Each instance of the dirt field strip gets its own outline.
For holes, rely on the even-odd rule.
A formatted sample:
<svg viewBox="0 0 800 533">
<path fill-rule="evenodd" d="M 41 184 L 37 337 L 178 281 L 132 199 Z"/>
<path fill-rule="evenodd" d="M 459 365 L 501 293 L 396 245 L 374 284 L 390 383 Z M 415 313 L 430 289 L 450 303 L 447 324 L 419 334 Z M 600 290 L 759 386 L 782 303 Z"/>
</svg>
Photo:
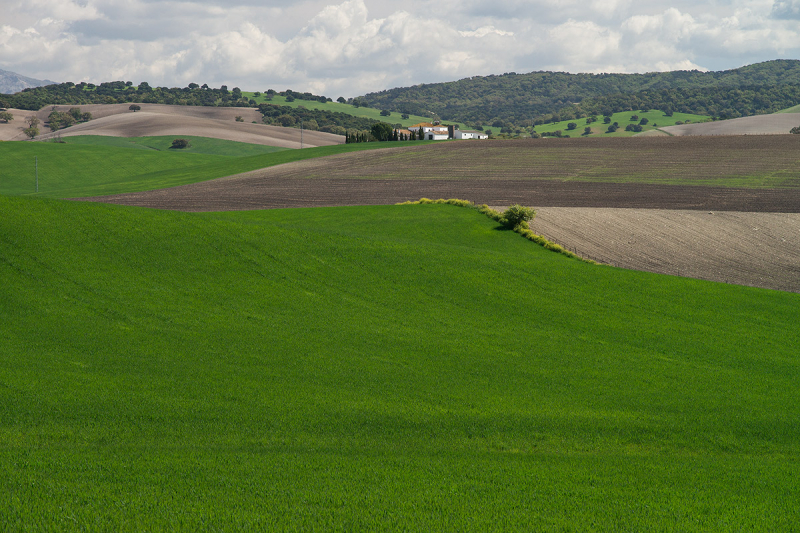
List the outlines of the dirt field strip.
<svg viewBox="0 0 800 533">
<path fill-rule="evenodd" d="M 462 198 L 478 204 L 499 205 L 519 204 L 558 207 L 606 207 L 660 209 L 694 209 L 719 211 L 800 212 L 800 189 L 781 190 L 667 186 L 640 184 L 613 184 L 526 180 L 419 180 L 409 179 L 375 180 L 284 177 L 265 169 L 235 177 L 226 178 L 166 189 L 79 199 L 145 207 L 185 211 L 218 211 L 296 207 L 391 204 L 422 198 Z"/>
<path fill-rule="evenodd" d="M 602 209 L 543 207 L 538 209 L 532 227 L 533 231 L 581 255 L 624 268 L 796 292 L 800 292 L 800 213 L 711 212 L 703 211 L 637 209 Z"/>
<path fill-rule="evenodd" d="M 611 188 L 618 184 L 643 184 L 744 187 L 763 189 L 786 188 L 800 189 L 800 135 L 782 135 L 741 137 L 664 137 L 499 141 L 456 141 L 354 152 L 277 167 L 264 171 L 262 178 L 331 179 L 399 180 L 414 179 L 422 181 L 451 180 L 473 181 L 552 180 L 565 183 L 584 182 L 602 183 Z"/>
<path fill-rule="evenodd" d="M 793 127 L 800 126 L 800 115 L 793 113 L 777 113 L 775 114 L 759 115 L 719 121 L 671 126 L 659 128 L 664 131 L 676 136 L 708 136 L 731 135 L 764 135 L 787 134 Z"/>
<path fill-rule="evenodd" d="M 23 130 L 28 127 L 25 122 L 25 118 L 31 115 L 36 115 L 36 112 L 17 109 L 8 109 L 7 111 L 11 113 L 14 118 L 8 123 L 0 123 L 0 141 L 22 141 L 28 139 Z M 40 132 L 48 129 L 41 126 L 39 126 Z"/>
</svg>

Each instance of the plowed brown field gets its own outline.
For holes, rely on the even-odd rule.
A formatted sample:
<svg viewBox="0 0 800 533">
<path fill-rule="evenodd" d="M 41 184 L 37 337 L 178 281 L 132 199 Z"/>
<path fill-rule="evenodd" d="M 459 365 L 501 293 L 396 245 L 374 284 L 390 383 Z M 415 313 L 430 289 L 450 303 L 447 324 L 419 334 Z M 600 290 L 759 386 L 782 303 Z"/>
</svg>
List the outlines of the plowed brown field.
<svg viewBox="0 0 800 533">
<path fill-rule="evenodd" d="M 793 127 L 800 126 L 800 114 L 794 113 L 774 113 L 776 114 L 759 115 L 719 121 L 671 126 L 660 128 L 665 132 L 678 136 L 702 136 L 725 135 L 765 135 L 788 134 Z"/>
<path fill-rule="evenodd" d="M 169 209 L 201 211 L 332 205 L 386 204 L 424 197 L 458 197 L 492 205 L 522 204 L 548 206 L 652 208 L 777 212 L 800 212 L 800 135 L 747 137 L 678 137 L 674 138 L 529 140 L 521 141 L 463 141 L 356 152 L 276 166 L 218 180 L 161 190 L 104 197 L 102 201 Z"/>
<path fill-rule="evenodd" d="M 532 227 L 535 232 L 563 245 L 582 256 L 625 268 L 796 292 L 800 292 L 800 213 L 758 213 L 631 209 L 557 208 L 539 208 Z"/>
<path fill-rule="evenodd" d="M 351 153 L 320 159 L 314 159 L 270 170 L 262 175 L 267 179 L 274 176 L 285 178 L 358 178 L 377 179 L 540 180 L 756 187 L 800 187 L 800 135 L 778 136 L 744 136 L 681 138 L 677 137 L 491 141 L 463 141 Z"/>
<path fill-rule="evenodd" d="M 617 266 L 798 292 L 800 233 L 798 216 L 775 213 L 800 214 L 800 135 L 762 137 L 696 137 L 499 142 L 459 142 L 352 153 L 278 166 L 231 177 L 169 189 L 86 199 L 121 204 L 190 211 L 238 210 L 289 207 L 388 204 L 425 197 L 455 197 L 497 206 L 519 203 L 540 208 L 535 229 L 571 249 Z M 765 185 L 779 183 L 785 188 L 731 187 L 737 183 Z M 578 210 L 554 210 L 547 207 L 603 208 Z"/>
</svg>

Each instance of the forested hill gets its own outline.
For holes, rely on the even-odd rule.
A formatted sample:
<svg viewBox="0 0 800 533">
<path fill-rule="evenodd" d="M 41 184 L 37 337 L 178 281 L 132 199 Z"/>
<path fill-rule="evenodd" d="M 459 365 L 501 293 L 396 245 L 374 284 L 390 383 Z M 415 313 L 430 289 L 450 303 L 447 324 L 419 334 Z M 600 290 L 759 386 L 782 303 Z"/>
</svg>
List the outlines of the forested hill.
<svg viewBox="0 0 800 533">
<path fill-rule="evenodd" d="M 620 95 L 639 95 L 640 100 L 647 100 L 647 95 L 659 94 L 659 101 L 672 101 L 676 111 L 684 108 L 683 98 L 694 98 L 696 105 L 687 107 L 685 112 L 697 112 L 704 108 L 706 114 L 722 115 L 722 111 L 733 116 L 771 112 L 777 101 L 790 101 L 789 106 L 800 103 L 791 99 L 798 96 L 797 89 L 800 84 L 800 60 L 774 60 L 725 71 L 712 72 L 680 71 L 639 74 L 573 74 L 558 72 L 507 73 L 503 75 L 477 76 L 452 82 L 427 84 L 372 93 L 359 98 L 371 107 L 421 115 L 437 114 L 441 119 L 456 120 L 473 124 L 493 124 L 510 123 L 522 125 L 553 114 L 585 113 L 579 104 L 586 100 L 594 113 L 599 108 L 608 107 L 610 111 L 624 111 L 633 99 L 619 98 Z M 740 96 L 730 91 L 749 90 L 754 101 L 735 109 L 730 102 Z M 767 102 L 758 103 L 766 89 L 771 93 Z M 714 95 L 711 100 L 705 95 Z"/>
</svg>

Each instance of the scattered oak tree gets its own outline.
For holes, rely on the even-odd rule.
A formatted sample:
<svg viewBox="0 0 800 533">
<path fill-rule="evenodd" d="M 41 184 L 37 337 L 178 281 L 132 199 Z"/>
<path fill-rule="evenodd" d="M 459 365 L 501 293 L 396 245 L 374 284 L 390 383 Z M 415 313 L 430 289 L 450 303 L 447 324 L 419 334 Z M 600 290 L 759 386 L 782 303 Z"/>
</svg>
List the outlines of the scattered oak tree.
<svg viewBox="0 0 800 533">
<path fill-rule="evenodd" d="M 0 120 L 1 120 L 5 123 L 9 123 L 14 118 L 12 114 L 10 112 L 4 111 L 0 111 Z"/>
<path fill-rule="evenodd" d="M 140 106 L 136 104 L 133 104 L 129 106 L 129 110 L 133 111 L 134 112 L 141 110 L 141 106 Z"/>
<path fill-rule="evenodd" d="M 57 111 L 52 111 L 48 117 L 48 125 L 52 131 L 56 131 L 60 129 L 68 127 L 75 124 L 75 118 L 70 114 Z"/>
<path fill-rule="evenodd" d="M 515 203 L 502 213 L 501 219 L 501 223 L 513 229 L 521 225 L 526 229 L 528 229 L 528 222 L 534 218 L 536 213 L 533 208 L 523 206 Z"/>
<path fill-rule="evenodd" d="M 374 138 L 379 141 L 386 141 L 391 139 L 393 134 L 393 129 L 391 125 L 383 122 L 380 122 L 373 125 L 371 129 L 371 132 Z"/>
</svg>

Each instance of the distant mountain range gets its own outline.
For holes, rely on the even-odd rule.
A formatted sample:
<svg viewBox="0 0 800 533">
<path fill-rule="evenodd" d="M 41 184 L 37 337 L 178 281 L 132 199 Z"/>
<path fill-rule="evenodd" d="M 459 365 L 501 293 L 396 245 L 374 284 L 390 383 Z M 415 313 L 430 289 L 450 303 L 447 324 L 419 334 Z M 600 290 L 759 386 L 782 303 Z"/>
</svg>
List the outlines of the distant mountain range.
<svg viewBox="0 0 800 533">
<path fill-rule="evenodd" d="M 0 69 L 0 94 L 13 94 L 27 88 L 36 87 L 54 84 L 57 82 L 49 80 L 40 80 L 28 77 L 12 72 Z"/>
</svg>

